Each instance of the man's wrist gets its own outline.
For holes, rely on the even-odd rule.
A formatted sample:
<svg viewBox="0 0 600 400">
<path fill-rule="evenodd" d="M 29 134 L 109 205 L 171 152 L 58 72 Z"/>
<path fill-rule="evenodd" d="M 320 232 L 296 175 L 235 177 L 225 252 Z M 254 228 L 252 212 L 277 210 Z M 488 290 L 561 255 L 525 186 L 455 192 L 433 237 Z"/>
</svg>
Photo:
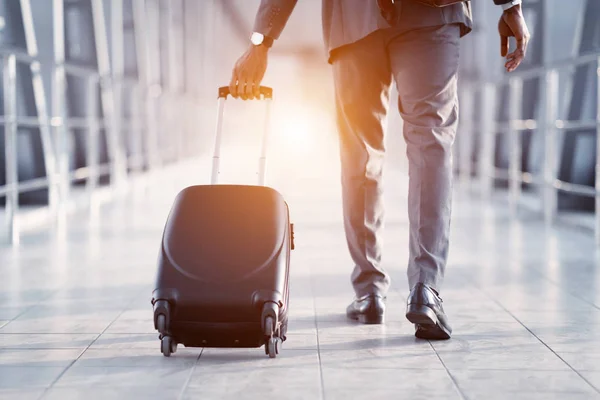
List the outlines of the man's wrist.
<svg viewBox="0 0 600 400">
<path fill-rule="evenodd" d="M 251 42 L 253 46 L 260 47 L 271 48 L 273 44 L 274 40 L 274 39 L 270 37 L 254 31 L 250 39 Z"/>
<path fill-rule="evenodd" d="M 516 8 L 514 7 L 518 7 L 520 10 L 520 5 L 522 4 L 522 0 L 511 0 L 510 2 L 501 5 L 501 6 L 505 12 L 506 11 Z"/>
</svg>

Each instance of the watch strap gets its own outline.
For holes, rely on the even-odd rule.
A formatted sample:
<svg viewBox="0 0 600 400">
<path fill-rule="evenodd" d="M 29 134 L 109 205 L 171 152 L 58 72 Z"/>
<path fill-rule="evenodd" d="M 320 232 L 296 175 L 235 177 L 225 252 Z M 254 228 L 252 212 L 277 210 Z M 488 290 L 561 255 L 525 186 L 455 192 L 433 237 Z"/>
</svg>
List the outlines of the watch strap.
<svg viewBox="0 0 600 400">
<path fill-rule="evenodd" d="M 263 45 L 268 48 L 271 48 L 274 42 L 274 40 L 272 37 L 268 36 L 265 35 L 263 40 L 262 45 Z"/>
<path fill-rule="evenodd" d="M 509 2 L 501 5 L 504 11 L 505 11 L 515 6 L 520 5 L 522 4 L 522 0 L 513 0 Z"/>
</svg>

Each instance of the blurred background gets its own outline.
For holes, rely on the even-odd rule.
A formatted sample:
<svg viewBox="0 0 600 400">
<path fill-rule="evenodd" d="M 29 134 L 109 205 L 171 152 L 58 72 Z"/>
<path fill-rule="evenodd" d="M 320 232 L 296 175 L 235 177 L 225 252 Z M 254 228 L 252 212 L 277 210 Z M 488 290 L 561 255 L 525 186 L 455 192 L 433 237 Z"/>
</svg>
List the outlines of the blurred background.
<svg viewBox="0 0 600 400">
<path fill-rule="evenodd" d="M 234 63 L 247 46 L 259 0 L 0 0 L 0 46 L 3 78 L 0 84 L 0 194 L 4 241 L 18 243 L 19 231 L 60 214 L 106 199 L 182 159 L 211 155 L 218 87 L 228 83 Z M 474 32 L 463 40 L 460 80 L 461 124 L 455 148 L 455 170 L 459 190 L 493 201 L 502 201 L 514 210 L 522 206 L 533 210 L 550 223 L 560 219 L 600 233 L 599 193 L 600 178 L 595 172 L 598 163 L 600 43 L 600 2 L 596 0 L 524 0 L 524 10 L 532 35 L 528 58 L 515 74 L 504 74 L 496 26 L 501 9 L 486 0 L 472 1 L 476 23 Z M 281 174 L 289 174 L 298 188 L 319 174 L 339 168 L 333 115 L 332 78 L 321 39 L 321 0 L 300 0 L 283 34 L 272 50 L 264 83 L 275 88 L 275 99 L 271 125 L 273 157 L 286 160 Z M 226 155 L 235 162 L 223 163 L 223 168 L 255 170 L 252 151 L 258 152 L 264 104 L 229 102 L 225 137 Z M 388 134 L 388 162 L 407 168 L 401 129 L 393 93 Z M 205 179 L 209 171 L 188 171 Z"/>
</svg>

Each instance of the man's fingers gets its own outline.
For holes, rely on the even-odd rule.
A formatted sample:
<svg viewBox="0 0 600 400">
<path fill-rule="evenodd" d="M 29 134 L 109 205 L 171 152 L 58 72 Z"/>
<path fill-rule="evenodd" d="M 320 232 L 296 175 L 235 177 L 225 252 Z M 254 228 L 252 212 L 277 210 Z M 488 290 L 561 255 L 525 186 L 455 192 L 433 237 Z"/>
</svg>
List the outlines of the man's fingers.
<svg viewBox="0 0 600 400">
<path fill-rule="evenodd" d="M 501 56 L 504 57 L 506 56 L 509 50 L 509 41 L 507 36 L 501 35 Z"/>
<path fill-rule="evenodd" d="M 237 95 L 243 100 L 247 100 L 247 96 L 245 92 L 245 88 L 247 84 L 247 79 L 245 76 L 241 76 L 238 80 Z"/>
<path fill-rule="evenodd" d="M 520 61 L 510 61 L 505 64 L 505 69 L 506 67 L 507 72 L 511 72 L 515 70 L 518 66 Z"/>
<path fill-rule="evenodd" d="M 260 84 L 256 78 L 254 81 L 253 90 L 253 92 L 254 98 L 259 99 L 260 99 Z"/>
<path fill-rule="evenodd" d="M 522 59 L 523 55 L 523 52 L 519 49 L 515 49 L 515 50 L 507 55 L 506 56 L 507 61 L 513 60 L 513 59 L 521 57 Z"/>
<path fill-rule="evenodd" d="M 260 86 L 262 79 L 261 75 L 260 75 L 259 71 L 256 71 L 253 80 L 254 85 L 253 86 L 253 92 L 254 96 L 256 99 L 260 99 Z"/>
<path fill-rule="evenodd" d="M 246 86 L 244 92 L 246 96 L 246 98 L 251 100 L 254 99 L 254 88 L 255 84 L 253 80 L 251 79 L 249 79 L 246 84 Z"/>
<path fill-rule="evenodd" d="M 234 70 L 231 80 L 229 84 L 229 88 L 231 96 L 235 98 L 237 97 L 237 83 L 238 79 L 237 76 L 237 72 L 238 71 Z"/>
<path fill-rule="evenodd" d="M 229 84 L 229 88 L 231 96 L 235 98 L 240 98 L 244 100 L 251 100 L 260 97 L 260 87 L 257 78 L 248 78 L 244 75 L 240 75 L 238 71 L 234 71 L 231 79 Z"/>
<path fill-rule="evenodd" d="M 508 72 L 511 72 L 517 68 L 520 64 L 524 58 L 524 54 L 523 53 L 519 48 L 512 53 L 508 55 L 507 56 L 507 61 L 505 64 L 505 66 Z"/>
</svg>

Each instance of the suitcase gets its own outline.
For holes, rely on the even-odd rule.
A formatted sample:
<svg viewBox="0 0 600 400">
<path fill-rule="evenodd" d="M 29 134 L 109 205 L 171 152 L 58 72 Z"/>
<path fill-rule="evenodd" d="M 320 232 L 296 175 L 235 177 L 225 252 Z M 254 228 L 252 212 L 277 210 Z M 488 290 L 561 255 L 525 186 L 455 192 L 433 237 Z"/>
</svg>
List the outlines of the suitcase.
<svg viewBox="0 0 600 400">
<path fill-rule="evenodd" d="M 155 328 L 159 333 L 162 354 L 167 357 L 176 351 L 178 343 L 188 347 L 260 347 L 265 344 L 265 354 L 274 359 L 286 338 L 289 291 L 288 287 L 290 252 L 293 248 L 293 226 L 290 222 L 288 206 L 281 194 L 265 185 L 268 126 L 272 89 L 261 86 L 261 101 L 266 101 L 267 121 L 262 141 L 258 178 L 259 186 L 218 184 L 222 124 L 225 104 L 230 89 L 223 87 L 219 89 L 217 123 L 210 185 L 199 185 L 185 188 L 176 197 L 164 229 L 158 262 L 158 271 L 152 300 Z"/>
</svg>

